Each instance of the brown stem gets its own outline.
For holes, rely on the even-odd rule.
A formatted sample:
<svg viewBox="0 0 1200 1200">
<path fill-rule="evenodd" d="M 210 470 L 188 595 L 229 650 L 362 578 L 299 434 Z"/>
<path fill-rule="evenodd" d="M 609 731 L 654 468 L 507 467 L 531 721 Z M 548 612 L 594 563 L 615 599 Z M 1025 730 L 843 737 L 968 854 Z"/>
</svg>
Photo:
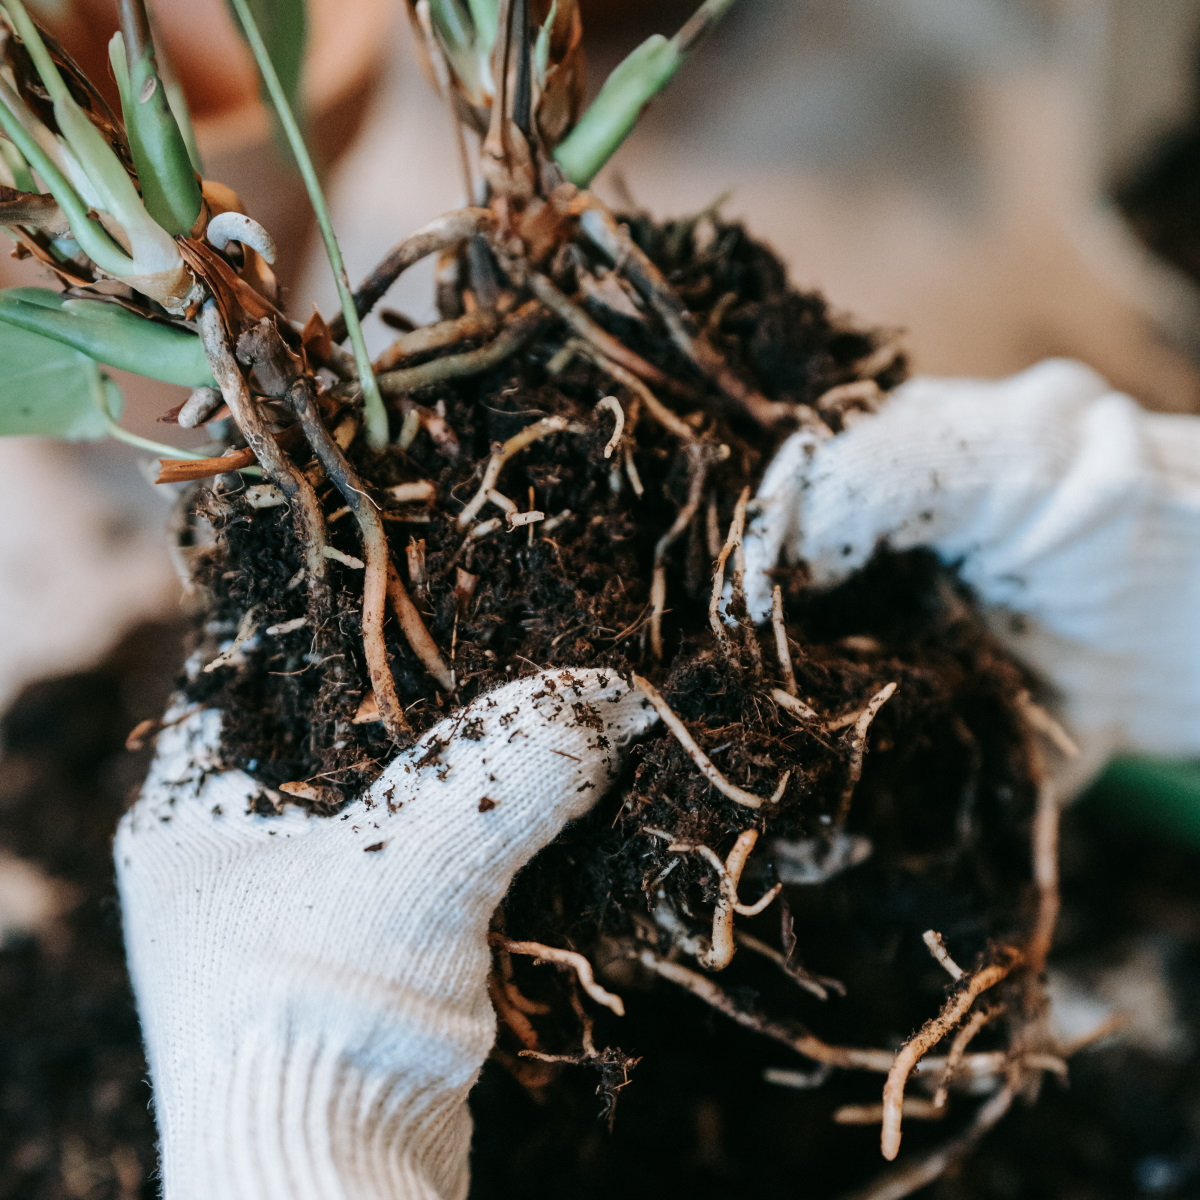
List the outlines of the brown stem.
<svg viewBox="0 0 1200 1200">
<path fill-rule="evenodd" d="M 251 395 L 249 387 L 238 364 L 215 302 L 210 299 L 202 308 L 199 324 L 202 341 L 216 381 L 236 423 L 266 474 L 280 489 L 291 506 L 304 552 L 310 598 L 315 606 L 327 598 L 327 561 L 324 553 L 326 542 L 320 503 L 310 482 L 284 452 L 267 426 Z"/>
<path fill-rule="evenodd" d="M 354 292 L 355 306 L 360 318 L 369 313 L 401 274 L 419 261 L 430 255 L 457 245 L 477 233 L 491 229 L 493 222 L 492 214 L 486 209 L 466 208 L 439 218 L 396 245 Z M 338 314 L 330 323 L 330 334 L 335 344 L 346 338 L 345 316 Z"/>
<path fill-rule="evenodd" d="M 408 358 L 452 346 L 471 338 L 495 336 L 501 324 L 501 313 L 492 308 L 482 308 L 472 313 L 401 333 L 376 361 L 373 368 L 379 374 L 400 368 Z"/>
<path fill-rule="evenodd" d="M 362 637 L 367 666 L 380 716 L 389 735 L 397 742 L 411 736 L 411 729 L 398 696 L 388 659 L 383 629 L 386 609 L 390 560 L 384 527 L 374 503 L 364 489 L 361 481 L 328 431 L 317 410 L 311 377 L 301 376 L 288 388 L 287 399 L 319 461 L 354 515 L 360 529 L 365 565 L 362 611 Z"/>
<path fill-rule="evenodd" d="M 477 375 L 502 363 L 526 344 L 546 322 L 547 317 L 539 304 L 532 302 L 517 311 L 491 343 L 472 351 L 436 359 L 418 366 L 388 371 L 378 376 L 380 390 L 387 396 L 404 395 L 436 383 Z"/>
</svg>

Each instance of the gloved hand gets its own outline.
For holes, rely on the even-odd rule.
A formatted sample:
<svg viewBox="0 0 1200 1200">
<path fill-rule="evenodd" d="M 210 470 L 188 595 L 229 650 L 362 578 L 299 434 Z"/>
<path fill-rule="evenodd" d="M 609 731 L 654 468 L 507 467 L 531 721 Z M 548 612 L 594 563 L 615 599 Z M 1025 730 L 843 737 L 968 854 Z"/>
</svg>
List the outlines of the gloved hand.
<svg viewBox="0 0 1200 1200">
<path fill-rule="evenodd" d="M 748 603 L 758 620 L 770 613 L 770 570 L 780 559 L 808 561 L 815 584 L 834 584 L 864 563 L 881 542 L 900 550 L 925 545 L 959 569 L 986 608 L 997 636 L 1057 692 L 1059 714 L 1083 752 L 1061 784 L 1078 788 L 1116 751 L 1179 755 L 1200 754 L 1200 418 L 1146 413 L 1079 363 L 1054 359 L 1000 382 L 916 379 L 899 388 L 876 415 L 863 416 L 846 432 L 825 442 L 801 432 L 786 443 L 767 472 L 746 541 Z"/>
<path fill-rule="evenodd" d="M 120 824 L 115 851 L 128 952 L 149 1057 L 166 1200 L 458 1200 L 466 1194 L 471 1121 L 465 1102 L 493 1041 L 495 1021 L 487 992 L 489 920 L 516 872 L 570 820 L 585 813 L 613 781 L 620 750 L 656 720 L 644 700 L 609 672 L 550 672 L 504 686 L 444 721 L 391 763 L 366 796 L 334 818 L 311 818 L 294 809 L 267 819 L 247 812 L 259 789 L 242 772 L 211 773 L 220 715 L 202 711 L 165 730 L 143 796 Z"/>
</svg>

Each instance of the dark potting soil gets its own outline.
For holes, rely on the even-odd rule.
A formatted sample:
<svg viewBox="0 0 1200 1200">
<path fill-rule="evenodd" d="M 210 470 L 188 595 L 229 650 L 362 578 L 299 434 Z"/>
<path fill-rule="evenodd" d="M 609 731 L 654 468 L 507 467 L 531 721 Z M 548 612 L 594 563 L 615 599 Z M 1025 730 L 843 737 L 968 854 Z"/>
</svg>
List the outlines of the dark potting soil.
<svg viewBox="0 0 1200 1200">
<path fill-rule="evenodd" d="M 181 627 L 145 626 L 129 636 L 94 670 L 41 682 L 26 689 L 0 721 L 0 851 L 36 865 L 66 892 L 67 908 L 42 935 L 14 937 L 0 943 L 0 1196 L 5 1200 L 148 1200 L 158 1195 L 149 1086 L 124 958 L 111 855 L 114 826 L 143 778 L 151 752 L 128 753 L 124 740 L 137 722 L 161 714 L 181 658 Z"/>
<path fill-rule="evenodd" d="M 149 1200 L 157 1194 L 148 1085 L 120 938 L 110 855 L 111 832 L 146 766 L 146 755 L 126 753 L 123 740 L 138 719 L 159 712 L 178 660 L 176 636 L 157 626 L 136 631 L 97 669 L 34 685 L 19 698 L 0 723 L 0 845 L 74 888 L 73 905 L 50 935 L 0 945 L 0 1199 L 5 1200 Z M 843 1191 L 826 1183 L 832 1162 L 861 1178 L 877 1167 L 877 1132 L 831 1126 L 820 1094 L 763 1084 L 763 1067 L 809 1068 L 684 996 L 623 988 L 629 1011 L 617 1040 L 642 1058 L 610 1124 L 601 1118 L 594 1071 L 566 1068 L 552 1094 L 524 1090 L 498 1062 L 490 1063 L 472 1099 L 476 1122 L 473 1200 L 547 1200 L 690 1195 L 702 1200 L 757 1200 L 766 1194 L 832 1200 Z M 1172 1052 L 1154 1054 L 1113 1043 L 1079 1055 L 1071 1064 L 1071 1087 L 1047 1086 L 1035 1107 L 1017 1106 L 958 1173 L 927 1192 L 938 1200 L 1122 1200 L 1135 1196 L 1200 1197 L 1200 882 L 1195 856 L 1114 825 L 1085 803 L 1066 814 L 1063 831 L 1063 913 L 1055 958 L 1100 967 L 1131 941 L 1153 944 L 1166 965 L 1165 980 L 1187 1037 Z M 832 954 L 804 932 L 804 964 L 820 971 Z M 835 999 L 803 1002 L 814 1027 Z M 800 920 L 819 892 L 802 888 L 793 909 Z M 910 1122 L 905 1142 L 928 1136 Z M 612 1027 L 600 1024 L 596 1033 L 602 1045 Z"/>
<path fill-rule="evenodd" d="M 613 382 L 586 358 L 563 354 L 568 331 L 551 321 L 525 349 L 488 373 L 418 391 L 405 406 L 423 418 L 408 451 L 370 459 L 356 443 L 349 452 L 384 506 L 394 562 L 407 563 L 415 600 L 458 677 L 454 699 L 441 697 L 393 624 L 388 639 L 398 692 L 416 732 L 498 683 L 548 667 L 602 667 L 648 675 L 722 772 L 742 787 L 767 797 L 789 772 L 777 802 L 749 809 L 715 792 L 671 733 L 655 732 L 636 748 L 614 793 L 563 835 L 516 882 L 496 922 L 508 936 L 582 951 L 611 988 L 645 998 L 637 1018 L 596 1024 L 594 1053 L 572 981 L 525 959 L 511 965 L 515 988 L 547 1009 L 529 1020 L 499 1000 L 502 1029 L 496 1055 L 535 1100 L 549 1105 L 582 1074 L 603 1094 L 588 1120 L 607 1115 L 655 1071 L 684 1084 L 696 1051 L 682 1031 L 712 1024 L 689 997 L 631 964 L 640 949 L 664 957 L 710 932 L 721 879 L 703 855 L 670 850 L 677 841 L 710 848 L 723 859 L 743 831 L 764 835 L 749 861 L 742 894 L 753 897 L 807 869 L 815 885 L 791 887 L 757 919 L 738 917 L 738 927 L 845 997 L 819 1005 L 770 959 L 744 946 L 719 980 L 739 1007 L 811 1024 L 826 1042 L 891 1050 L 942 1006 L 947 981 L 920 938 L 935 927 L 969 970 L 1027 937 L 1033 916 L 1030 835 L 1035 790 L 1018 696 L 1032 683 L 994 642 L 954 578 L 927 555 L 885 555 L 832 595 L 814 593 L 800 568 L 778 572 L 799 694 L 824 717 L 852 717 L 889 683 L 899 687 L 874 720 L 860 780 L 853 729 L 790 715 L 768 698 L 785 681 L 770 639 L 744 617 L 718 640 L 708 622 L 712 570 L 741 491 L 755 487 L 779 439 L 721 405 L 610 275 L 590 306 L 593 318 L 692 392 L 668 401 L 698 435 L 690 446 L 645 411 L 625 424 L 627 450 L 605 458 L 614 416 L 598 404 Z M 335 611 L 320 627 L 262 634 L 308 615 L 291 521 L 282 508 L 252 508 L 240 482 L 219 482 L 196 492 L 194 574 L 203 597 L 194 649 L 208 663 L 238 630 L 256 629 L 239 656 L 186 684 L 187 695 L 223 711 L 222 756 L 261 782 L 260 812 L 286 802 L 280 785 L 302 785 L 315 812 L 330 813 L 374 776 L 394 750 L 379 724 L 351 722 L 367 695 L 358 614 L 361 573 L 335 566 Z M 631 229 L 735 371 L 770 399 L 815 406 L 835 385 L 873 379 L 884 392 L 904 375 L 903 359 L 880 352 L 883 339 L 835 316 L 820 297 L 792 290 L 777 259 L 738 227 L 707 218 L 661 226 L 634 220 Z M 875 1168 L 872 1154 L 848 1164 L 828 1128 L 833 1109 L 850 1098 L 878 1100 L 878 1078 L 835 1078 L 797 1100 L 811 1116 L 811 1141 L 794 1147 L 813 1183 L 835 1192 Z M 490 508 L 457 527 L 495 445 L 544 417 L 565 417 L 569 427 L 520 451 L 496 484 L 520 508 L 545 512 L 546 525 L 508 531 Z M 1019 971 L 992 996 L 1006 1010 L 979 1038 L 979 1049 L 1007 1049 L 1022 1037 L 1042 1004 L 1037 976 Z M 744 1066 L 712 1118 L 723 1123 L 741 1106 L 763 1114 L 780 1092 Z M 348 555 L 358 552 L 352 521 L 328 486 L 323 495 L 332 544 Z M 667 580 L 661 659 L 653 653 L 651 583 L 657 551 Z M 385 487 L 422 480 L 435 482 L 437 498 L 424 505 L 389 504 Z M 662 539 L 691 498 L 695 512 L 664 555 Z M 528 1052 L 588 1059 L 580 1067 L 529 1058 Z M 759 1064 L 774 1052 L 765 1044 L 735 1056 Z M 568 258 L 558 282 L 574 292 L 573 266 Z M 859 864 L 841 873 L 828 865 L 839 857 Z M 821 412 L 834 434 L 844 413 Z"/>
</svg>

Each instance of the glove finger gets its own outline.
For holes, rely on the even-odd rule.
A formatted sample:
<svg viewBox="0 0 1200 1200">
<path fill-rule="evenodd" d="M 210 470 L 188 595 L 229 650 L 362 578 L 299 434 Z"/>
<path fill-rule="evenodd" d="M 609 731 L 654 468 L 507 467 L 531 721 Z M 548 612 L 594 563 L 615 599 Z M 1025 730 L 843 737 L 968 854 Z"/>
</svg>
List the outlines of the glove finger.
<svg viewBox="0 0 1200 1200">
<path fill-rule="evenodd" d="M 481 697 L 429 731 L 418 744 L 389 764 L 361 803 L 363 810 L 384 809 L 393 815 L 405 813 L 405 832 L 433 843 L 471 849 L 492 871 L 513 873 L 559 832 L 565 823 L 586 813 L 617 777 L 624 748 L 654 725 L 658 718 L 643 696 L 609 670 L 561 670 L 515 681 Z"/>
<path fill-rule="evenodd" d="M 1111 391 L 1103 379 L 1081 364 L 1053 359 L 1007 380 L 994 381 L 916 379 L 899 388 L 880 413 L 825 442 L 804 450 L 793 437 L 764 479 L 765 502 L 747 533 L 746 561 L 768 571 L 779 558 L 807 561 L 815 584 L 828 585 L 841 581 L 867 561 L 882 541 L 900 550 L 924 544 L 933 547 L 948 561 L 964 559 L 980 548 L 1001 542 L 1033 519 L 1078 452 L 1081 425 L 1091 405 Z M 769 611 L 769 589 L 760 577 L 747 583 L 757 618 Z"/>
</svg>

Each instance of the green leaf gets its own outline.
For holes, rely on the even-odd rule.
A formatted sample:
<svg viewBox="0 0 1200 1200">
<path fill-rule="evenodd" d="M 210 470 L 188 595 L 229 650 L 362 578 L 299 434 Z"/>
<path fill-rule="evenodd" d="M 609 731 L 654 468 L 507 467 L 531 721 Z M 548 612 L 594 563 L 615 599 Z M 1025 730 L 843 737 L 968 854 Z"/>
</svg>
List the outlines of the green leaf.
<svg viewBox="0 0 1200 1200">
<path fill-rule="evenodd" d="M 293 112 L 302 112 L 302 80 L 307 34 L 307 17 L 305 0 L 246 0 L 283 91 Z M 227 5 L 239 32 L 246 38 L 246 33 L 235 6 L 228 0 Z M 270 99 L 264 88 L 264 100 Z"/>
<path fill-rule="evenodd" d="M 230 0 L 255 59 L 284 136 L 290 148 L 304 184 L 322 237 L 338 293 L 347 332 L 352 346 L 362 394 L 367 442 L 373 450 L 380 451 L 387 446 L 389 431 L 388 416 L 370 358 L 329 210 L 313 163 L 294 113 L 275 70 L 262 35 L 255 22 L 253 11 L 254 0 Z"/>
<path fill-rule="evenodd" d="M 0 375 L 0 436 L 38 436 L 77 440 L 95 440 L 108 436 L 111 420 L 96 402 L 95 387 L 96 365 L 90 358 L 67 345 L 0 322 L 0 361 L 5 365 Z M 109 380 L 104 402 L 110 411 L 120 412 L 121 395 Z"/>
<path fill-rule="evenodd" d="M 480 58 L 485 60 L 490 56 L 497 37 L 499 12 L 499 0 L 467 0 L 476 33 L 476 41 Z"/>
<path fill-rule="evenodd" d="M 685 58 L 676 45 L 661 35 L 653 35 L 627 56 L 608 77 L 599 93 L 570 134 L 555 148 L 554 157 L 569 181 L 585 188 L 631 132 L 648 102 L 668 84 Z"/>
<path fill-rule="evenodd" d="M 193 387 L 214 383 L 200 339 L 195 334 L 142 317 L 116 304 L 97 300 L 69 299 L 47 289 L 17 288 L 0 290 L 0 324 L 19 328 L 72 347 L 96 361 L 164 382 Z"/>
<path fill-rule="evenodd" d="M 151 49 L 146 47 L 134 61 L 121 32 L 114 34 L 109 46 L 111 63 L 118 86 L 127 135 L 145 206 L 152 219 L 170 234 L 177 236 L 190 233 L 201 211 L 202 198 L 188 146 L 172 109 Z"/>
<path fill-rule="evenodd" d="M 568 179 L 579 187 L 586 187 L 629 135 L 648 103 L 667 85 L 695 47 L 734 4 L 734 0 L 705 0 L 670 41 L 659 35 L 652 36 L 633 51 L 616 67 L 576 126 L 554 151 L 554 157 Z"/>
</svg>

